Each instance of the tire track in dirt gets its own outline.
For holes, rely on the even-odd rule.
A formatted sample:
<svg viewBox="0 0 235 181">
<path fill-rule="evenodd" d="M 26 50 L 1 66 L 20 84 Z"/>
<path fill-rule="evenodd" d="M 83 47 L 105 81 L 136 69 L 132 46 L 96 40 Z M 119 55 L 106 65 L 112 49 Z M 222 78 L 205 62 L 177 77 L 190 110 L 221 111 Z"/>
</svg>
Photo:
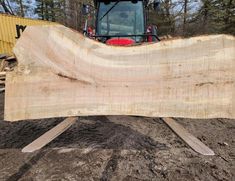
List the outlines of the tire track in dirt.
<svg viewBox="0 0 235 181">
<path fill-rule="evenodd" d="M 155 141 L 154 139 L 144 134 L 143 133 L 144 137 L 139 140 L 138 139 L 138 137 L 131 137 L 132 141 L 136 139 L 142 144 L 141 145 L 143 153 L 140 154 L 148 163 L 149 170 L 154 174 L 152 175 L 157 175 L 154 168 L 155 164 L 155 153 L 156 149 L 157 149 L 161 150 L 166 149 L 165 145 Z M 104 181 L 111 180 L 113 176 L 113 175 L 117 169 L 118 163 L 119 160 L 123 160 L 121 153 L 122 152 L 120 149 L 116 149 L 112 151 L 114 152 L 113 153 L 102 174 L 102 176 L 100 180 Z M 139 131 L 133 129 L 129 126 L 120 124 L 119 125 L 117 121 L 121 118 L 122 119 L 126 119 L 126 121 L 130 120 L 130 117 L 126 116 L 115 116 L 117 117 L 112 116 L 108 116 L 106 117 L 102 117 L 102 120 L 105 120 L 105 122 L 115 123 L 117 125 L 123 127 L 123 126 L 128 130 L 133 130 L 137 132 L 142 135 L 142 133 L 138 132 Z M 131 134 L 125 138 L 124 138 L 122 142 L 119 146 L 122 147 L 126 144 L 128 144 L 130 140 L 128 139 Z M 132 117 L 131 120 L 136 119 L 137 119 L 137 117 Z M 141 118 L 139 117 L 138 117 L 139 120 Z"/>
<path fill-rule="evenodd" d="M 119 150 L 114 150 L 111 157 L 106 166 L 104 172 L 103 170 L 102 177 L 99 179 L 102 181 L 107 181 L 111 180 L 112 177 L 114 172 L 116 171 L 118 164 L 118 160 L 120 159 L 120 155 L 121 151 Z"/>
<path fill-rule="evenodd" d="M 39 160 L 46 154 L 46 151 L 44 150 L 42 150 L 40 151 L 34 155 L 31 159 L 21 166 L 20 167 L 17 172 L 10 176 L 6 181 L 17 181 L 23 177 L 32 167 L 32 166 L 36 165 Z"/>
</svg>

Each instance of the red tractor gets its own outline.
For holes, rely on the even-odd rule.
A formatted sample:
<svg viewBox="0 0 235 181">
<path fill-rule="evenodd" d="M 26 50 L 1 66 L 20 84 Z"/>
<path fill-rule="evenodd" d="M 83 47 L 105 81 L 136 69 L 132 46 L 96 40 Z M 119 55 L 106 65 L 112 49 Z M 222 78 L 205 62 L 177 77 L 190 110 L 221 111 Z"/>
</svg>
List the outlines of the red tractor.
<svg viewBox="0 0 235 181">
<path fill-rule="evenodd" d="M 159 9 L 160 2 L 155 0 L 155 1 L 151 3 L 147 0 L 94 0 L 94 7 L 87 5 L 83 5 L 83 14 L 88 15 L 93 9 L 95 13 L 95 28 L 88 26 L 88 21 L 86 21 L 84 30 L 84 34 L 89 37 L 93 38 L 109 45 L 116 45 L 123 46 L 139 44 L 145 42 L 155 42 L 160 41 L 157 35 L 157 30 L 156 26 L 147 26 L 147 8 L 152 5 L 155 10 Z"/>
</svg>

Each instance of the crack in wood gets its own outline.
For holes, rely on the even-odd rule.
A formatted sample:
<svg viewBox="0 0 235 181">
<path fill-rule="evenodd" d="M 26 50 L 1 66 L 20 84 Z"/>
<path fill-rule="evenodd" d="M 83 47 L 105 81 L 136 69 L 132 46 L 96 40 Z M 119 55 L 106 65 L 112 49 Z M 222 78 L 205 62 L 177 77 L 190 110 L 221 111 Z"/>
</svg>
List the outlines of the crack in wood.
<svg viewBox="0 0 235 181">
<path fill-rule="evenodd" d="M 93 84 L 89 82 L 84 80 L 80 80 L 76 78 L 62 74 L 63 73 L 58 73 L 57 75 L 63 78 L 65 78 L 70 80 L 73 81 L 71 82 L 76 81 L 83 84 L 89 85 Z"/>
</svg>

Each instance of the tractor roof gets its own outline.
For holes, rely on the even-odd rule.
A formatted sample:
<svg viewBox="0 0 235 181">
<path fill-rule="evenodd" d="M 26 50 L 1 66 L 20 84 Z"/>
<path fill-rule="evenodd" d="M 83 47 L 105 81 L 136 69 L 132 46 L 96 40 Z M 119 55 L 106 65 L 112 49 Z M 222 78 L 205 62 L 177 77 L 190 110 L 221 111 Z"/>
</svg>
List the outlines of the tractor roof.
<svg viewBox="0 0 235 181">
<path fill-rule="evenodd" d="M 104 1 L 114 1 L 112 2 L 119 1 L 117 0 L 92 0 L 94 1 L 94 5 L 97 6 L 97 2 Z M 148 1 L 150 0 L 136 0 L 139 1 L 144 1 L 146 3 L 150 2 Z M 120 1 L 133 1 L 135 0 L 118 0 Z"/>
</svg>

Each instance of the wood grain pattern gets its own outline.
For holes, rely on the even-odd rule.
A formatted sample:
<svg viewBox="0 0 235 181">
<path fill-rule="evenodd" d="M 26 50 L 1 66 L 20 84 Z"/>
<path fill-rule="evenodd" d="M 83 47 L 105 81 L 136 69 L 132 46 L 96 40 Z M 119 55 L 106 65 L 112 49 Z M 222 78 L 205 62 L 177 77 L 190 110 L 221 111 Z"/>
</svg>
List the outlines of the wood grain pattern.
<svg viewBox="0 0 235 181">
<path fill-rule="evenodd" d="M 12 121 L 27 119 L 89 115 L 134 115 L 164 117 L 213 118 L 235 118 L 234 95 L 235 75 L 235 40 L 234 36 L 224 35 L 203 36 L 186 39 L 171 40 L 159 43 L 130 47 L 112 47 L 84 37 L 80 34 L 63 26 L 42 26 L 38 27 L 28 27 L 16 45 L 14 51 L 19 63 L 17 68 L 13 72 L 7 73 L 6 80 L 5 109 L 5 120 Z"/>
</svg>

